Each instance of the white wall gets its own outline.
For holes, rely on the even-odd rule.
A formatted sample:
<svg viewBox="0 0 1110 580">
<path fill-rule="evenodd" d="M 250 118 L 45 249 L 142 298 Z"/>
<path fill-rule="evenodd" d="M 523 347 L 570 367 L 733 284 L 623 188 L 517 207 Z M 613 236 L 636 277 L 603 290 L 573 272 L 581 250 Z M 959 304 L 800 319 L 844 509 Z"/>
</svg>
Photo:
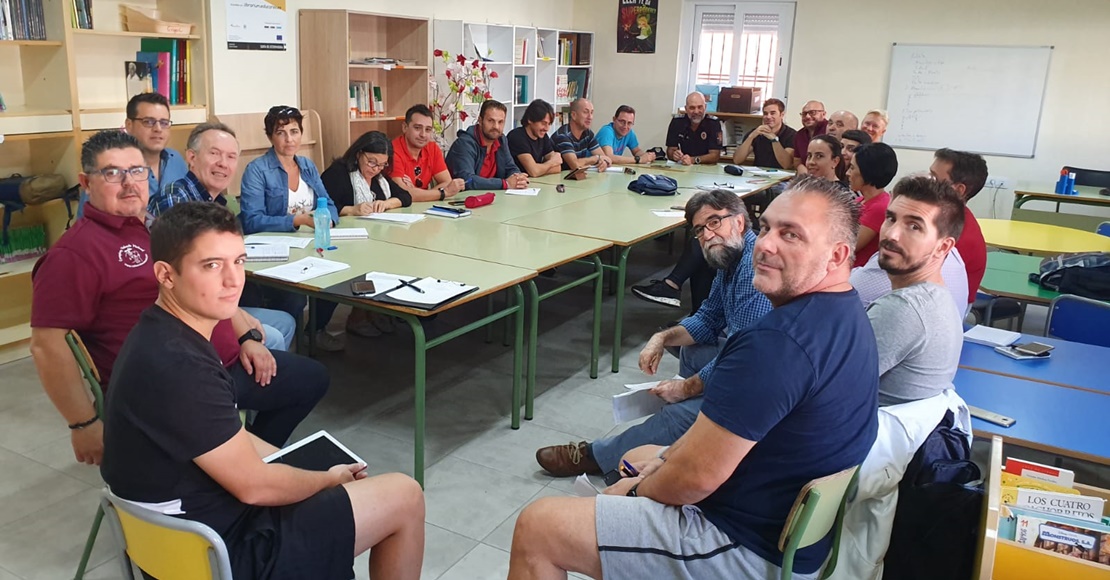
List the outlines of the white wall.
<svg viewBox="0 0 1110 580">
<path fill-rule="evenodd" d="M 214 114 L 232 114 L 264 111 L 276 104 L 298 104 L 299 66 L 310 66 L 312 63 L 298 63 L 297 13 L 301 9 L 345 9 L 369 12 L 446 19 L 452 19 L 553 28 L 570 28 L 573 21 L 573 4 L 524 0 L 481 0 L 453 1 L 411 0 L 404 2 L 377 0 L 287 0 L 288 44 L 285 52 L 227 50 L 226 30 L 226 1 L 210 0 L 210 13 L 212 48 L 212 77 L 214 85 Z"/>
<path fill-rule="evenodd" d="M 1008 45 L 1054 45 L 1035 159 L 987 157 L 992 174 L 1016 180 L 1053 181 L 1062 164 L 1110 169 L 1110 75 L 1106 74 L 1106 58 L 1110 53 L 1110 3 L 1105 0 L 934 0 L 930 2 L 891 2 L 887 0 L 797 0 L 787 119 L 796 128 L 801 104 L 812 97 L 823 101 L 829 111 L 845 108 L 859 113 L 885 104 L 892 43 Z M 682 4 L 692 13 L 690 0 L 661 0 L 656 55 L 617 55 L 614 49 L 617 5 L 611 2 L 580 2 L 575 12 L 576 26 L 599 31 L 595 52 L 595 68 L 600 82 L 594 85 L 594 106 L 603 113 L 626 101 L 638 109 L 636 130 L 642 142 L 662 143 L 667 122 L 675 110 L 674 87 L 680 34 L 690 34 L 681 21 Z M 929 151 L 898 150 L 902 174 L 927 168 L 932 156 Z M 982 194 L 971 203 L 976 213 L 985 218 L 992 213 L 990 196 Z M 996 203 L 1003 217 L 1007 216 L 1011 195 L 1003 190 Z"/>
</svg>

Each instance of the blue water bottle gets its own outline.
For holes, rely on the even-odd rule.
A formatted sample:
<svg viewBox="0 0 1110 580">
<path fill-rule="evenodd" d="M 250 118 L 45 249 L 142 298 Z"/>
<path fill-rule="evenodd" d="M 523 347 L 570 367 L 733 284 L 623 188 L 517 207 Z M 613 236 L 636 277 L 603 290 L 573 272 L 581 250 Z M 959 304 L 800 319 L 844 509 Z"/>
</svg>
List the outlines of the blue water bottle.
<svg viewBox="0 0 1110 580">
<path fill-rule="evenodd" d="M 327 250 L 331 245 L 330 228 L 331 230 L 331 215 L 328 208 L 327 198 L 321 196 L 317 198 L 317 207 L 314 213 L 314 241 L 316 250 Z"/>
<path fill-rule="evenodd" d="M 1076 172 L 1069 172 L 1068 177 L 1067 184 L 1065 190 L 1065 194 L 1070 195 L 1077 195 L 1078 193 L 1075 189 Z"/>
</svg>

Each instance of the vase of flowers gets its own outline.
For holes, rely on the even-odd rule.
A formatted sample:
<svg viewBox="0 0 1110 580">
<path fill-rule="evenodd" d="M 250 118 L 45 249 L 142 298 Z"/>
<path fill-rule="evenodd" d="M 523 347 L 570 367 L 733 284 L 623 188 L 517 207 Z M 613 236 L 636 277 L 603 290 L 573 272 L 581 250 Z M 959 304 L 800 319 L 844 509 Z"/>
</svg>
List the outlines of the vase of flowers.
<svg viewBox="0 0 1110 580">
<path fill-rule="evenodd" d="M 469 60 L 463 55 L 452 55 L 445 50 L 435 49 L 434 58 L 441 59 L 445 66 L 444 73 L 446 80 L 446 86 L 441 87 L 435 79 L 430 79 L 430 91 L 434 97 L 430 105 L 433 115 L 433 124 L 436 142 L 446 151 L 447 145 L 447 137 L 456 125 L 467 120 L 468 114 L 465 110 L 466 103 L 480 103 L 492 97 L 489 88 L 489 81 L 498 77 L 497 71 L 488 70 L 483 62 L 477 59 Z"/>
</svg>

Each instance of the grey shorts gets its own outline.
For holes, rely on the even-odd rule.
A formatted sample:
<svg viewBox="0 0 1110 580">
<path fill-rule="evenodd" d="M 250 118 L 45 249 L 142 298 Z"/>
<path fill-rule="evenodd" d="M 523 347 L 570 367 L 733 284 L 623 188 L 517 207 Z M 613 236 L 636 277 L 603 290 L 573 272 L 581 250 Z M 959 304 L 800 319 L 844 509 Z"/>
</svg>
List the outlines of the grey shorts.
<svg viewBox="0 0 1110 580">
<path fill-rule="evenodd" d="M 734 580 L 745 579 L 776 580 L 781 577 L 781 569 L 748 549 L 737 544 L 705 518 L 700 509 L 689 505 L 678 507 L 665 505 L 646 498 L 599 495 L 596 502 L 596 530 L 604 580 L 642 580 L 650 577 L 687 580 L 726 579 Z M 816 579 L 819 572 L 809 575 L 794 574 L 798 580 Z"/>
</svg>

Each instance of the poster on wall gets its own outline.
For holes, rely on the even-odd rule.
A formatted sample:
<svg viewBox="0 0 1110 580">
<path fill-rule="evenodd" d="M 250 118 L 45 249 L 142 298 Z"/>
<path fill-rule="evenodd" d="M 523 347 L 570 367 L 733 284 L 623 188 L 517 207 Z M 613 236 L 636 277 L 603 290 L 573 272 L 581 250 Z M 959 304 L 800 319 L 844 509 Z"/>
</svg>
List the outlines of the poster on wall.
<svg viewBox="0 0 1110 580">
<path fill-rule="evenodd" d="M 285 0 L 226 0 L 227 34 L 227 45 L 229 50 L 245 50 L 286 51 L 287 10 Z"/>
<path fill-rule="evenodd" d="M 656 46 L 656 34 L 658 10 L 658 0 L 618 0 L 617 53 L 655 54 Z"/>
</svg>

